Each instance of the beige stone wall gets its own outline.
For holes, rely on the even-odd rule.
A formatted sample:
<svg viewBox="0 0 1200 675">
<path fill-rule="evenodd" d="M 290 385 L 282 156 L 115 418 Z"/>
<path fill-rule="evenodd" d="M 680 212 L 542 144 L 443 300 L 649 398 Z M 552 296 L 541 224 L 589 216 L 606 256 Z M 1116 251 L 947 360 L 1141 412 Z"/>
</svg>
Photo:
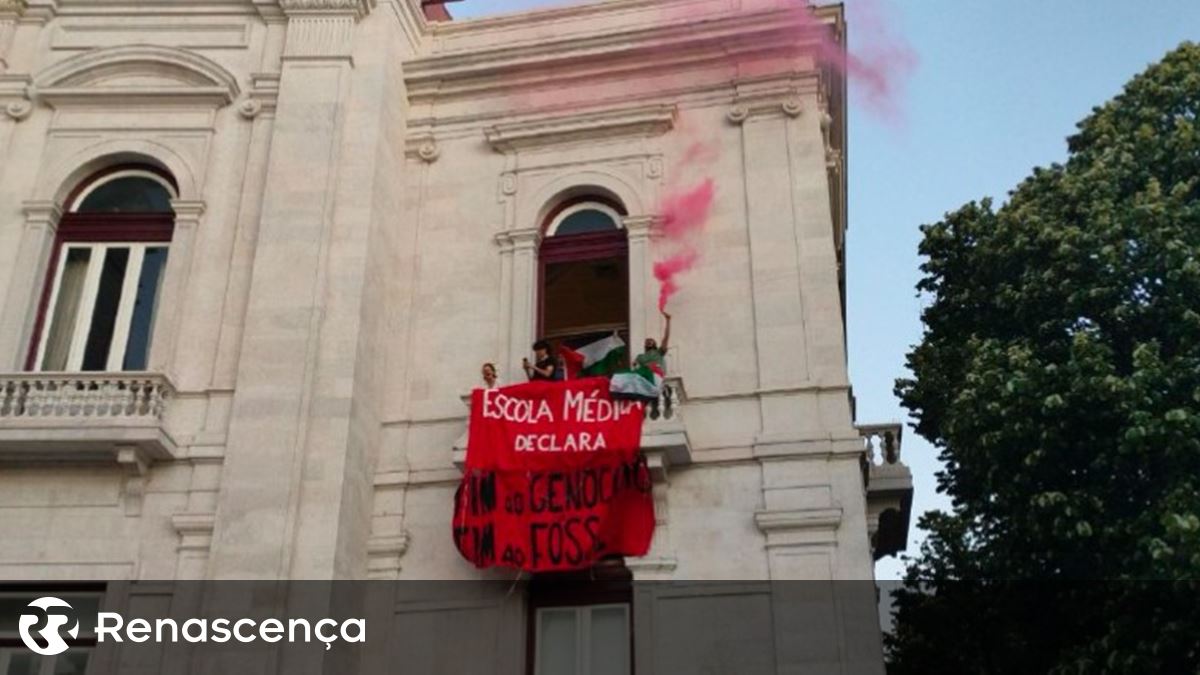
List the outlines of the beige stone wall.
<svg viewBox="0 0 1200 675">
<path fill-rule="evenodd" d="M 163 6 L 42 0 L 0 6 L 0 372 L 21 371 L 64 197 L 81 178 L 109 163 L 136 159 L 161 165 L 179 180 L 177 222 L 151 361 L 175 388 L 162 427 L 173 457 L 121 463 L 96 454 L 56 465 L 9 457 L 0 467 L 0 578 L 477 578 L 451 544 L 449 521 L 456 479 L 453 450 L 465 431 L 464 395 L 483 361 L 495 361 L 510 382 L 535 330 L 538 225 L 557 200 L 584 190 L 616 197 L 629 211 L 632 344 L 661 331 L 652 269 L 659 202 L 672 187 L 702 174 L 714 177 L 719 192 L 698 265 L 675 301 L 670 372 L 685 384 L 686 453 L 666 468 L 656 491 L 661 525 L 650 557 L 629 563 L 640 578 L 871 578 L 860 439 L 851 421 L 838 276 L 840 174 L 825 118 L 838 85 L 821 78 L 780 21 L 784 0 L 616 0 L 525 15 L 430 26 L 406 0 L 371 3 L 295 0 Z M 719 150 L 703 167 L 683 162 L 697 140 Z"/>
</svg>

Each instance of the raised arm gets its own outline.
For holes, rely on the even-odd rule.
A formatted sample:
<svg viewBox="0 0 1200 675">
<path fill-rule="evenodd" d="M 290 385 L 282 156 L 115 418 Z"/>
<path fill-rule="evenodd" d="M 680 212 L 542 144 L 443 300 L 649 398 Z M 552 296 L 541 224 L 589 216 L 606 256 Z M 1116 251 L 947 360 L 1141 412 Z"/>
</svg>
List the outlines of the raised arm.
<svg viewBox="0 0 1200 675">
<path fill-rule="evenodd" d="M 665 355 L 668 350 L 671 326 L 671 315 L 663 311 L 662 313 L 665 319 L 665 327 L 663 336 L 660 345 L 660 351 Z"/>
</svg>

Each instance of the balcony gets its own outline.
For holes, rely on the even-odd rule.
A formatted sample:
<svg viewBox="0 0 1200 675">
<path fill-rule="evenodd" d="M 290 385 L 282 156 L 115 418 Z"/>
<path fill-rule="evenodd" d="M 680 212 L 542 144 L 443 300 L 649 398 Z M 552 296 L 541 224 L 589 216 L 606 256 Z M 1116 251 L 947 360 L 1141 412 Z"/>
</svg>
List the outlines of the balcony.
<svg viewBox="0 0 1200 675">
<path fill-rule="evenodd" d="M 899 423 L 856 425 L 864 445 L 862 458 L 864 482 L 866 487 L 868 530 L 875 560 L 905 551 L 910 521 L 913 490 L 911 471 L 900 459 L 903 425 Z"/>
<path fill-rule="evenodd" d="M 0 373 L 0 462 L 71 461 L 116 461 L 141 474 L 150 462 L 174 458 L 177 445 L 163 426 L 163 419 L 174 390 L 166 376 L 150 373 Z"/>
<path fill-rule="evenodd" d="M 683 411 L 687 400 L 686 391 L 682 378 L 673 376 L 665 379 L 663 391 L 656 413 L 651 408 L 647 409 L 643 426 L 641 446 L 647 457 L 649 466 L 656 480 L 663 480 L 669 467 L 692 464 L 691 450 L 683 420 Z M 465 467 L 468 438 L 468 434 L 465 430 L 453 447 L 453 462 L 460 471 Z M 470 394 L 462 396 L 463 404 L 470 406 Z"/>
</svg>

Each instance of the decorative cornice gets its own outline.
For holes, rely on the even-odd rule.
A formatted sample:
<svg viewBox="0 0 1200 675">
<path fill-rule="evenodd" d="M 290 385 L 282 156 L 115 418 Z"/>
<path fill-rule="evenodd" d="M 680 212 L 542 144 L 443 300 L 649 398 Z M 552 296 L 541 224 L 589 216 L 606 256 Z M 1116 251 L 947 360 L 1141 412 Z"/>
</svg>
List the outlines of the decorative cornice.
<svg viewBox="0 0 1200 675">
<path fill-rule="evenodd" d="M 485 137 L 493 149 L 499 152 L 511 152 L 566 143 L 604 139 L 640 137 L 649 137 L 662 134 L 672 129 L 676 119 L 676 110 L 675 106 L 658 104 L 621 109 L 532 118 L 515 122 L 493 125 L 485 130 Z"/>
<path fill-rule="evenodd" d="M 686 15 L 675 21 L 637 21 L 605 30 L 585 31 L 588 13 L 616 13 L 665 4 L 666 0 L 613 0 L 609 2 L 545 12 L 522 13 L 519 17 L 526 40 L 512 41 L 513 26 L 490 20 L 434 25 L 432 31 L 439 44 L 452 44 L 454 48 L 405 61 L 405 77 L 410 99 L 415 102 L 444 101 L 506 90 L 547 90 L 585 78 L 625 79 L 652 72 L 676 72 L 754 58 L 811 53 L 818 41 L 818 31 L 797 33 L 792 7 L 703 11 L 703 16 Z M 822 21 L 833 21 L 840 8 L 822 12 Z M 815 58 L 804 73 L 816 76 Z"/>
<path fill-rule="evenodd" d="M 22 209 L 28 224 L 45 224 L 56 225 L 62 214 L 62 209 L 57 203 L 47 200 L 35 200 L 23 202 Z"/>
<path fill-rule="evenodd" d="M 205 202 L 197 200 L 172 200 L 171 204 L 175 217 L 177 225 L 195 221 L 198 221 L 205 211 Z"/>
<path fill-rule="evenodd" d="M 541 242 L 542 236 L 541 228 L 525 228 L 500 232 L 495 236 L 495 240 L 503 251 L 528 250 L 535 250 Z"/>
<path fill-rule="evenodd" d="M 353 14 L 356 19 L 367 15 L 376 6 L 376 0 L 279 0 L 279 5 L 283 12 L 289 16 L 301 14 Z"/>
</svg>

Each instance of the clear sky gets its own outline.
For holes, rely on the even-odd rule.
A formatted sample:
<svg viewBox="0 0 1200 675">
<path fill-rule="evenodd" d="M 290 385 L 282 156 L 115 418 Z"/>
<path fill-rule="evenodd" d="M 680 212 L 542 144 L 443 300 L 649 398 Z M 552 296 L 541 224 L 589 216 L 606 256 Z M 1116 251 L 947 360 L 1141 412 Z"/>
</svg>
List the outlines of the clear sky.
<svg viewBox="0 0 1200 675">
<path fill-rule="evenodd" d="M 1184 40 L 1200 41 L 1200 0 L 892 0 L 887 3 L 899 29 L 921 58 L 902 102 L 908 122 L 904 128 L 881 124 L 859 108 L 852 106 L 849 136 L 848 322 L 850 371 L 861 422 L 904 420 L 905 414 L 892 394 L 894 379 L 905 374 L 904 355 L 921 336 L 920 303 L 914 288 L 919 278 L 918 227 L 969 201 L 992 195 L 998 202 L 1035 167 L 1066 159 L 1065 139 L 1090 110 L 1118 93 L 1125 82 Z M 936 493 L 937 451 L 906 427 L 901 456 L 914 472 L 915 496 L 909 551 L 914 552 L 922 534 L 914 527 L 918 513 L 948 505 L 948 499 Z M 569 3 L 563 0 L 466 0 L 449 6 L 456 19 Z M 904 568 L 900 560 L 886 559 L 876 566 L 879 579 L 897 578 Z M 856 0 L 846 0 L 851 48 L 855 47 L 854 18 Z"/>
</svg>

